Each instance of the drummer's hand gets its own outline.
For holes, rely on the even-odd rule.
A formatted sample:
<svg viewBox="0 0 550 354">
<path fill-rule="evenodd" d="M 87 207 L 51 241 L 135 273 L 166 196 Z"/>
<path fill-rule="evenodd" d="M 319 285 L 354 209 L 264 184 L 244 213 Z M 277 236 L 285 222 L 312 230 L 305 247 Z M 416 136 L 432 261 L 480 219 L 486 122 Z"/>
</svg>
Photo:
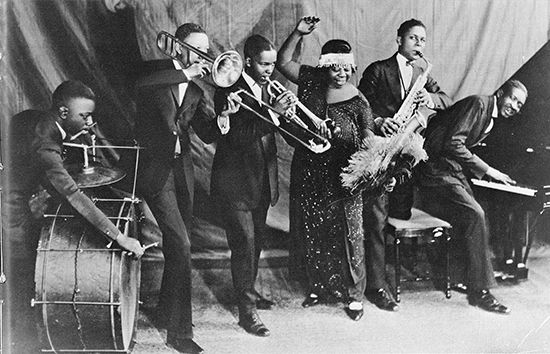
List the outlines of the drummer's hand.
<svg viewBox="0 0 550 354">
<path fill-rule="evenodd" d="M 138 240 L 129 237 L 121 233 L 116 239 L 116 241 L 122 248 L 126 250 L 132 255 L 136 258 L 138 259 L 142 256 L 144 252 L 144 248 L 141 245 Z"/>
</svg>

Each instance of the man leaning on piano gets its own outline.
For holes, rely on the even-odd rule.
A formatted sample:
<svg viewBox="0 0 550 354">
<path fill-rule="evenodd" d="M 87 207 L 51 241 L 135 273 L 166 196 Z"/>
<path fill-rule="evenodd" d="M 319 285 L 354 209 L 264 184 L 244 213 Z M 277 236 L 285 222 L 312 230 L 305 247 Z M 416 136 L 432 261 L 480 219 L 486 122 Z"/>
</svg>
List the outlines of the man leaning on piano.
<svg viewBox="0 0 550 354">
<path fill-rule="evenodd" d="M 453 225 L 453 235 L 463 238 L 466 245 L 466 269 L 464 282 L 467 289 L 469 303 L 491 312 L 506 314 L 511 311 L 496 299 L 489 290 L 495 283 L 488 243 L 489 234 L 483 209 L 475 199 L 467 177 L 472 175 L 478 178 L 486 177 L 504 184 L 516 184 L 509 176 L 491 167 L 479 157 L 469 150 L 482 142 L 489 135 L 494 123 L 494 119 L 507 119 L 517 114 L 527 99 L 527 88 L 518 80 L 509 80 L 493 95 L 472 95 L 457 102 L 446 110 L 437 113 L 429 122 L 425 135 L 425 148 L 430 158 L 419 166 L 419 193 L 423 209 L 432 215 L 447 221 Z"/>
</svg>

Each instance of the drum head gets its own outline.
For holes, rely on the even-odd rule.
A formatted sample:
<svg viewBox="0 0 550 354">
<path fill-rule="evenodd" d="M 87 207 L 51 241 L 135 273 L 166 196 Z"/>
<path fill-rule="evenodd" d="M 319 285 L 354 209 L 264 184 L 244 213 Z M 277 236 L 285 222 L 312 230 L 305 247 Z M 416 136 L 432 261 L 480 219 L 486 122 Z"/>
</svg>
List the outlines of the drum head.
<svg viewBox="0 0 550 354">
<path fill-rule="evenodd" d="M 141 263 L 127 255 L 114 244 L 112 248 L 106 248 L 110 241 L 79 215 L 72 215 L 73 211 L 67 204 L 59 204 L 47 212 L 47 217 L 42 231 L 37 254 L 35 279 L 36 283 L 36 293 L 35 304 L 41 316 L 44 331 L 43 346 L 50 350 L 62 352 L 128 352 L 132 349 L 138 308 Z M 131 236 L 136 234 L 134 207 L 131 202 L 120 199 L 116 200 L 116 195 L 109 194 L 96 197 L 109 201 L 97 201 L 96 205 L 124 232 Z"/>
</svg>

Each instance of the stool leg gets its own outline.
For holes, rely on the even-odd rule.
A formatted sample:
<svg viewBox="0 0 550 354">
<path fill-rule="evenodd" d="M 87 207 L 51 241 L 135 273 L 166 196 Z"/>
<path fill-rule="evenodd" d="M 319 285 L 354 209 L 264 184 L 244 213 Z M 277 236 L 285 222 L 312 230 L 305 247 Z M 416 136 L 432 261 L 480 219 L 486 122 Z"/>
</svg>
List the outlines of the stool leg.
<svg viewBox="0 0 550 354">
<path fill-rule="evenodd" d="M 445 251 L 444 249 L 445 255 L 445 268 L 446 286 L 446 290 L 445 294 L 447 299 L 451 298 L 450 279 L 450 269 L 449 250 L 450 236 L 447 230 L 444 230 L 444 243 Z"/>
<path fill-rule="evenodd" d="M 399 246 L 401 241 L 400 240 L 397 236 L 395 236 L 394 243 L 395 263 L 394 267 L 395 271 L 395 298 L 396 302 L 400 303 L 400 294 L 401 290 L 400 279 L 400 271 L 401 263 Z"/>
</svg>

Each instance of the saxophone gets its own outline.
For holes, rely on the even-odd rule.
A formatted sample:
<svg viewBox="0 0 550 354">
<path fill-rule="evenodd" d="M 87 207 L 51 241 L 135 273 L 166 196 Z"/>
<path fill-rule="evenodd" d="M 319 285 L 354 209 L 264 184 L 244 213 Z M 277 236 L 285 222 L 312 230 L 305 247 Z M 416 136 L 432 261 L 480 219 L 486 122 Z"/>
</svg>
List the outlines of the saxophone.
<svg viewBox="0 0 550 354">
<path fill-rule="evenodd" d="M 372 136 L 366 139 L 360 149 L 351 156 L 348 166 L 344 168 L 341 174 L 342 185 L 353 193 L 358 190 L 376 190 L 384 186 L 394 175 L 397 171 L 410 169 L 422 160 L 427 160 L 427 154 L 423 148 L 424 138 L 417 132 L 420 127 L 426 128 L 427 120 L 423 114 L 418 111 L 418 105 L 415 101 L 415 97 L 424 87 L 428 79 L 429 74 L 433 65 L 424 57 L 422 53 L 418 52 L 419 56 L 426 62 L 427 66 L 414 83 L 398 111 L 394 114 L 393 118 L 400 126 L 397 132 L 389 137 Z M 402 167 L 407 164 L 407 168 Z"/>
<path fill-rule="evenodd" d="M 429 74 L 432 68 L 432 65 L 421 52 L 417 52 L 420 57 L 425 61 L 427 65 L 423 72 L 417 79 L 399 109 L 395 114 L 393 118 L 400 126 L 400 132 L 413 129 L 408 125 L 413 124 L 417 124 L 416 129 L 420 126 L 426 128 L 427 120 L 421 113 L 417 111 L 418 106 L 415 101 L 416 96 L 424 87 L 427 82 Z"/>
</svg>

